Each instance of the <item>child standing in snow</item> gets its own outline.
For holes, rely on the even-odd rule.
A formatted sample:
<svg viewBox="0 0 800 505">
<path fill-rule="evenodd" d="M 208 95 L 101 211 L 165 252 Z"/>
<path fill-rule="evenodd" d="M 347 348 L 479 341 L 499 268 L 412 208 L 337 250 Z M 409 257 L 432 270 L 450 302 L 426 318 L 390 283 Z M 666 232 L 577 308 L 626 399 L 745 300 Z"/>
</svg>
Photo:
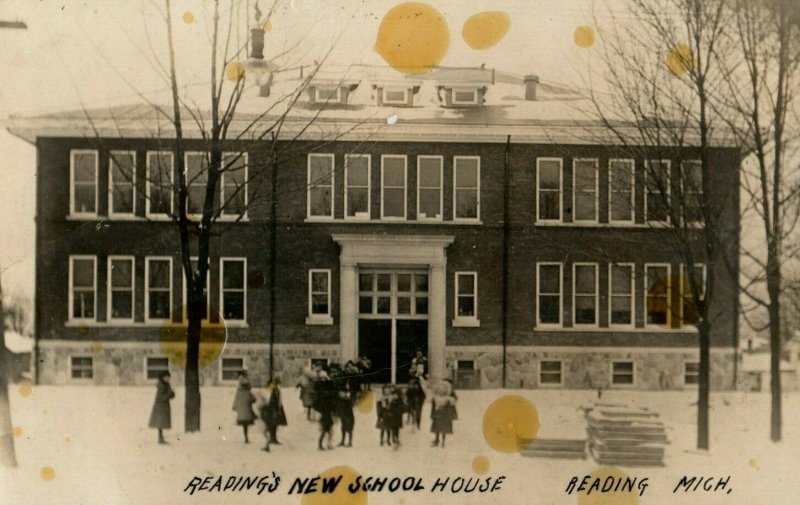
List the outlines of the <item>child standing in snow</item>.
<svg viewBox="0 0 800 505">
<path fill-rule="evenodd" d="M 403 400 L 400 392 L 394 384 L 390 388 L 389 416 L 387 422 L 391 436 L 395 449 L 399 448 L 400 444 L 399 436 L 400 428 L 402 427 L 403 413 L 405 409 Z"/>
<path fill-rule="evenodd" d="M 168 371 L 164 371 L 159 374 L 158 381 L 156 385 L 157 389 L 156 395 L 149 422 L 149 427 L 158 429 L 158 443 L 165 446 L 169 443 L 164 439 L 163 430 L 171 428 L 171 414 L 170 401 L 175 395 L 171 387 L 169 382 L 171 375 Z"/>
<path fill-rule="evenodd" d="M 391 406 L 391 386 L 387 384 L 382 387 L 382 396 L 376 404 L 377 421 L 376 426 L 380 431 L 380 445 L 384 446 L 384 439 L 389 446 L 392 446 L 391 429 L 392 417 Z"/>
<path fill-rule="evenodd" d="M 238 379 L 238 384 L 234 399 L 232 410 L 236 411 L 237 417 L 237 424 L 242 426 L 245 444 L 249 443 L 248 431 L 249 427 L 253 424 L 256 418 L 252 405 L 257 400 L 251 391 L 251 385 L 248 377 L 246 371 L 240 371 Z"/>
<path fill-rule="evenodd" d="M 422 410 L 426 397 L 426 395 L 419 381 L 412 378 L 410 381 L 406 396 L 410 418 L 410 424 L 418 429 L 420 428 Z"/>
<path fill-rule="evenodd" d="M 449 382 L 443 382 L 437 386 L 431 405 L 431 417 L 432 421 L 431 432 L 435 434 L 435 438 L 431 445 L 445 447 L 445 442 L 446 434 L 453 434 L 453 421 L 456 417 L 456 411 L 455 407 L 456 399 Z"/>
</svg>

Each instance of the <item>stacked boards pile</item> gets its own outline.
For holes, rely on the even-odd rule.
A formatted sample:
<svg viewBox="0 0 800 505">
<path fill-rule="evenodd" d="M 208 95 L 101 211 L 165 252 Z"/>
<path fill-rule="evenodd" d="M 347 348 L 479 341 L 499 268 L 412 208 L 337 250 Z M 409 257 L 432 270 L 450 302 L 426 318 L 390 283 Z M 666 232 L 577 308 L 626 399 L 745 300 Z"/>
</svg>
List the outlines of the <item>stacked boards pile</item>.
<svg viewBox="0 0 800 505">
<path fill-rule="evenodd" d="M 548 439 L 538 438 L 533 441 L 521 441 L 523 448 L 521 452 L 522 456 L 567 459 L 586 459 L 586 440 L 582 439 Z"/>
<path fill-rule="evenodd" d="M 619 404 L 598 402 L 583 408 L 588 425 L 587 430 L 589 451 L 597 462 L 601 464 L 627 466 L 663 466 L 665 447 L 668 443 L 664 425 L 658 413 L 641 407 L 632 407 Z"/>
</svg>

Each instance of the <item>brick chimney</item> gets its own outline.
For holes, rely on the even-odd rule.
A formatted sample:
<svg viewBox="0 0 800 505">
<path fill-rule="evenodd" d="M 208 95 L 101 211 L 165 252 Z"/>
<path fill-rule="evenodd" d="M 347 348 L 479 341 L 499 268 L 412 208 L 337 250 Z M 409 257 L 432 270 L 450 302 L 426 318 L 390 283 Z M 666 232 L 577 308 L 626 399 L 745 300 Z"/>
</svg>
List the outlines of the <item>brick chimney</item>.
<svg viewBox="0 0 800 505">
<path fill-rule="evenodd" d="M 539 84 L 540 80 L 537 75 L 530 74 L 523 77 L 523 82 L 525 86 L 525 101 L 535 101 L 536 97 L 537 85 Z"/>
<path fill-rule="evenodd" d="M 250 29 L 250 42 L 251 48 L 250 53 L 250 57 L 254 59 L 262 60 L 264 57 L 263 53 L 264 47 L 264 30 L 260 27 L 255 27 Z"/>
</svg>

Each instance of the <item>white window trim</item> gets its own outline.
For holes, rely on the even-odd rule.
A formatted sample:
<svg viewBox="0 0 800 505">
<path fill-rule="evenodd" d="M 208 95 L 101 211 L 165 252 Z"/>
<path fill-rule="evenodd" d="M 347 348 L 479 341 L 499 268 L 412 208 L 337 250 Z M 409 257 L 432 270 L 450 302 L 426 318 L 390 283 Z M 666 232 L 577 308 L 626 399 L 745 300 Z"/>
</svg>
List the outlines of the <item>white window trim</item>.
<svg viewBox="0 0 800 505">
<path fill-rule="evenodd" d="M 136 216 L 136 210 L 137 191 L 136 184 L 136 152 L 132 150 L 110 150 L 108 168 L 108 213 L 109 219 L 120 218 L 126 219 Z M 132 196 L 132 212 L 114 212 L 113 207 L 114 188 L 113 171 L 116 156 L 126 156 L 131 154 L 133 163 L 131 176 Z"/>
<path fill-rule="evenodd" d="M 385 154 L 381 156 L 381 220 L 388 221 L 406 221 L 408 213 L 407 203 L 408 195 L 408 159 L 407 155 L 397 155 Z M 384 182 L 385 176 L 384 172 L 385 166 L 384 160 L 393 158 L 403 158 L 404 167 L 404 192 L 403 205 L 404 211 L 402 217 L 389 216 L 385 216 L 385 189 Z"/>
<path fill-rule="evenodd" d="M 636 371 L 636 363 L 632 360 L 613 360 L 610 362 L 609 373 L 609 386 L 613 388 L 634 388 L 637 386 Z M 631 363 L 631 368 L 632 382 L 629 384 L 618 384 L 614 382 L 614 363 Z"/>
<path fill-rule="evenodd" d="M 70 185 L 69 218 L 95 218 L 98 216 L 99 204 L 99 153 L 97 150 L 85 149 L 74 149 L 70 151 Z M 95 158 L 95 212 L 75 212 L 75 154 L 92 154 Z"/>
<path fill-rule="evenodd" d="M 248 290 L 247 281 L 247 257 L 235 257 L 225 256 L 219 258 L 219 307 L 220 319 L 227 325 L 234 324 L 232 325 L 247 326 L 247 321 Z M 243 292 L 244 296 L 243 303 L 243 319 L 226 319 L 224 313 L 224 263 L 227 261 L 235 261 L 243 263 Z"/>
<path fill-rule="evenodd" d="M 146 217 L 153 220 L 170 220 L 170 215 L 174 214 L 174 168 L 175 156 L 172 151 L 146 151 L 146 180 L 145 188 L 146 200 L 145 205 Z M 168 215 L 151 212 L 151 188 L 152 178 L 151 164 L 150 160 L 152 155 L 163 155 L 168 153 L 170 158 L 169 177 L 170 191 L 169 208 L 170 210 Z"/>
<path fill-rule="evenodd" d="M 326 153 L 309 153 L 307 157 L 307 188 L 306 192 L 307 200 L 307 220 L 312 221 L 329 221 L 334 219 L 335 199 L 335 155 Z M 311 158 L 325 158 L 330 159 L 330 163 L 331 169 L 330 176 L 331 198 L 329 215 L 312 215 L 311 212 L 311 192 L 313 188 L 311 176 Z"/>
<path fill-rule="evenodd" d="M 635 272 L 636 268 L 634 263 L 623 263 L 612 263 L 608 265 L 608 324 L 609 328 L 630 328 L 635 327 L 636 321 L 635 313 L 636 297 L 635 281 L 636 277 Z M 614 266 L 626 267 L 630 267 L 631 271 L 631 284 L 630 304 L 631 322 L 628 324 L 618 324 L 612 323 L 612 304 L 614 295 L 613 292 L 613 279 L 612 272 Z"/>
<path fill-rule="evenodd" d="M 680 264 L 679 269 L 680 274 L 679 279 L 679 314 L 681 327 L 685 326 L 684 319 L 684 280 L 687 276 L 686 271 L 687 269 L 685 264 Z M 703 263 L 694 263 L 694 267 L 702 269 L 702 281 L 703 300 L 705 297 L 705 292 L 707 285 L 707 265 Z"/>
<path fill-rule="evenodd" d="M 481 219 L 481 160 L 480 156 L 474 156 L 461 155 L 453 157 L 453 221 L 459 223 L 479 223 Z M 457 164 L 459 159 L 472 160 L 477 160 L 477 188 L 475 188 L 477 192 L 477 216 L 474 218 L 461 218 L 457 217 L 456 195 L 458 190 L 457 181 Z M 473 188 L 465 188 L 469 190 Z"/>
<path fill-rule="evenodd" d="M 222 158 L 223 168 L 227 168 L 225 157 L 234 157 L 238 156 L 244 160 L 244 188 L 239 191 L 244 191 L 244 204 L 245 210 L 243 214 L 235 213 L 226 213 L 222 206 L 226 202 L 225 187 L 225 177 L 228 172 L 224 171 L 220 174 L 220 220 L 235 220 L 248 221 L 249 192 L 248 188 L 249 182 L 249 159 L 248 152 L 222 152 Z"/>
<path fill-rule="evenodd" d="M 144 295 L 144 313 L 145 323 L 161 323 L 171 321 L 173 290 L 173 258 L 169 256 L 145 256 L 145 271 L 144 282 L 145 286 Z M 149 318 L 149 300 L 150 294 L 149 277 L 150 261 L 169 261 L 169 289 L 170 311 L 167 318 Z"/>
<path fill-rule="evenodd" d="M 683 362 L 683 367 L 682 382 L 684 388 L 698 388 L 700 383 L 694 384 L 688 383 L 686 382 L 687 368 L 687 364 L 696 363 L 698 367 L 697 375 L 699 380 L 700 375 L 699 364 L 699 360 L 686 360 L 686 358 Z"/>
<path fill-rule="evenodd" d="M 97 322 L 97 257 L 93 255 L 70 255 L 68 269 L 68 323 Z M 93 294 L 93 310 L 94 318 L 77 318 L 73 317 L 74 299 L 74 289 L 73 280 L 74 268 L 73 264 L 75 260 L 91 260 L 93 263 Z"/>
<path fill-rule="evenodd" d="M 308 274 L 308 314 L 306 318 L 306 325 L 333 325 L 331 293 L 332 295 L 331 282 L 332 277 L 330 269 L 309 269 Z M 327 275 L 327 287 L 328 309 L 327 314 L 314 314 L 312 311 L 313 306 L 312 302 L 313 286 L 312 278 L 315 273 L 323 273 Z"/>
<path fill-rule="evenodd" d="M 537 223 L 561 223 L 564 217 L 563 212 L 563 158 L 555 157 L 540 157 L 536 159 L 536 172 L 535 176 L 536 180 L 536 209 L 535 214 Z M 540 209 L 540 191 L 541 193 L 539 173 L 540 175 L 540 164 L 544 161 L 557 161 L 559 164 L 559 193 L 558 201 L 559 217 L 556 219 L 544 219 L 539 215 Z"/>
<path fill-rule="evenodd" d="M 608 222 L 615 224 L 630 224 L 635 223 L 636 212 L 635 203 L 635 182 L 636 164 L 634 159 L 626 158 L 614 158 L 609 159 L 608 168 Z M 624 163 L 631 166 L 631 195 L 630 200 L 631 218 L 628 220 L 623 220 L 613 219 L 612 207 L 613 183 L 613 172 L 611 167 L 613 163 Z"/>
<path fill-rule="evenodd" d="M 660 328 L 672 328 L 671 313 L 672 296 L 671 267 L 670 263 L 644 263 L 643 282 L 644 308 L 644 326 L 649 329 Z M 667 299 L 666 322 L 664 326 L 656 324 L 648 324 L 648 314 L 647 299 L 649 290 L 648 289 L 648 268 L 666 268 L 667 287 L 667 291 L 666 295 Z"/>
<path fill-rule="evenodd" d="M 559 359 L 542 359 L 537 362 L 538 372 L 537 379 L 538 387 L 543 388 L 560 388 L 564 386 L 564 361 Z M 542 362 L 555 362 L 559 363 L 560 367 L 560 371 L 559 375 L 560 381 L 557 383 L 543 383 L 542 380 Z"/>
<path fill-rule="evenodd" d="M 574 158 L 572 165 L 573 174 L 572 183 L 572 207 L 573 223 L 599 223 L 599 160 L 596 158 Z M 577 189 L 576 164 L 579 162 L 593 162 L 595 172 L 594 197 L 594 211 L 595 217 L 592 219 L 576 219 L 577 209 L 576 203 L 577 201 Z"/>
<path fill-rule="evenodd" d="M 704 194 L 702 184 L 702 160 L 696 159 L 691 159 L 689 160 L 685 160 L 681 162 L 680 171 L 681 171 L 679 180 L 681 187 L 681 193 L 685 202 L 686 198 L 686 189 L 685 185 L 686 177 L 685 166 L 688 164 L 699 164 L 701 168 L 701 187 L 695 193 L 699 195 L 697 204 L 702 205 Z M 684 202 L 684 204 L 680 217 L 685 225 L 703 225 L 703 217 L 699 220 L 691 221 L 686 220 L 684 213 L 686 206 Z"/>
<path fill-rule="evenodd" d="M 147 383 L 156 383 L 158 379 L 150 379 L 147 377 L 148 373 L 148 361 L 151 359 L 167 359 L 167 371 L 170 371 L 170 364 L 169 360 L 167 356 L 157 355 L 151 356 L 143 356 L 143 380 Z"/>
<path fill-rule="evenodd" d="M 536 312 L 536 324 L 537 328 L 562 328 L 564 323 L 563 310 L 563 293 L 564 289 L 563 282 L 563 263 L 559 262 L 538 262 L 536 265 L 536 290 L 535 294 Z M 559 323 L 543 323 L 541 320 L 541 305 L 539 302 L 541 276 L 540 274 L 542 266 L 559 266 Z"/>
<path fill-rule="evenodd" d="M 672 173 L 671 160 L 663 159 L 645 159 L 644 188 L 644 206 L 643 211 L 645 224 L 655 224 L 670 225 L 670 209 L 672 204 L 671 195 L 671 179 Z M 650 163 L 653 161 L 657 161 L 662 164 L 666 164 L 667 168 L 667 179 L 665 184 L 666 194 L 665 202 L 667 213 L 666 220 L 650 220 L 647 212 L 648 206 L 648 194 L 649 194 L 647 182 L 650 178 L 652 174 L 650 174 Z"/>
<path fill-rule="evenodd" d="M 106 276 L 107 291 L 106 296 L 107 316 L 106 321 L 117 323 L 134 323 L 135 316 L 136 280 L 136 266 L 135 257 L 131 255 L 109 255 L 107 259 L 107 278 Z M 116 260 L 131 261 L 131 318 L 116 318 L 112 317 L 112 262 Z"/>
<path fill-rule="evenodd" d="M 245 366 L 244 357 L 232 356 L 230 357 L 220 357 L 219 362 L 218 372 L 218 376 L 219 382 L 227 384 L 235 383 L 238 379 L 238 375 L 236 379 L 223 379 L 223 364 L 225 359 L 232 359 L 241 360 L 242 364 L 240 370 L 245 370 Z"/>
<path fill-rule="evenodd" d="M 188 322 L 188 283 L 182 262 L 181 262 L 180 267 L 182 274 L 182 321 Z M 210 295 L 211 295 L 210 282 L 211 276 L 210 261 L 209 259 L 209 267 L 207 271 L 206 282 L 207 302 L 207 317 L 201 321 L 209 323 L 211 320 L 211 302 Z M 190 262 L 195 262 L 199 261 L 198 256 L 190 256 Z"/>
<path fill-rule="evenodd" d="M 452 321 L 452 326 L 457 327 L 479 327 L 480 323 L 478 313 L 478 271 L 458 271 L 454 273 L 454 317 Z M 459 276 L 468 276 L 466 275 L 472 276 L 474 284 L 474 291 L 473 295 L 474 301 L 474 310 L 475 314 L 472 316 L 458 316 L 459 284 Z"/>
<path fill-rule="evenodd" d="M 189 164 L 188 162 L 189 156 L 202 155 L 205 159 L 206 163 L 208 163 L 208 153 L 204 151 L 186 151 L 184 154 L 184 176 L 186 184 L 187 195 L 186 196 L 186 214 L 189 219 L 195 219 L 199 220 L 202 216 L 197 214 L 193 214 L 189 212 L 190 197 L 190 193 L 189 189 L 191 188 L 192 184 L 189 179 L 189 175 L 188 168 Z M 205 170 L 209 170 L 208 166 Z"/>
<path fill-rule="evenodd" d="M 371 166 L 371 154 L 345 154 L 344 179 L 344 220 L 361 221 L 367 221 L 371 219 L 371 195 L 372 191 L 371 178 L 372 167 Z M 349 216 L 348 211 L 349 207 L 348 188 L 349 190 L 348 179 L 348 160 L 353 158 L 366 158 L 367 162 L 367 209 L 366 216 L 358 216 L 360 215 Z"/>
<path fill-rule="evenodd" d="M 477 105 L 479 92 L 478 88 L 468 87 L 470 88 L 462 87 L 452 87 L 451 90 L 451 105 Z M 463 93 L 465 92 L 470 92 L 473 94 L 473 98 L 470 100 L 456 100 L 456 93 Z"/>
<path fill-rule="evenodd" d="M 444 160 L 443 156 L 437 155 L 417 155 L 417 193 L 416 197 L 417 203 L 416 213 L 418 221 L 443 221 L 443 168 Z M 439 160 L 439 207 L 438 216 L 434 217 L 421 217 L 420 208 L 420 189 L 436 189 L 431 187 L 427 187 L 423 188 L 420 183 L 421 163 L 422 159 Z"/>
<path fill-rule="evenodd" d="M 330 85 L 323 85 L 315 84 L 315 103 L 341 103 L 342 99 L 341 86 L 337 85 L 332 86 Z M 333 88 L 337 91 L 334 97 L 327 98 L 322 97 L 320 93 L 320 89 L 330 89 Z"/>
<path fill-rule="evenodd" d="M 80 354 L 76 355 L 69 355 L 69 381 L 77 383 L 89 383 L 93 382 L 94 378 L 94 357 L 91 355 L 85 355 Z M 92 365 L 92 377 L 90 378 L 81 377 L 79 378 L 73 377 L 73 373 L 74 369 L 73 360 L 77 358 L 82 359 L 88 358 Z"/>
<path fill-rule="evenodd" d="M 409 88 L 391 87 L 382 87 L 382 104 L 387 105 L 404 105 L 408 104 Z M 391 100 L 387 99 L 387 92 L 399 92 L 403 91 L 404 97 L 402 101 L 395 100 Z"/>
<path fill-rule="evenodd" d="M 588 328 L 599 327 L 599 267 L 598 263 L 586 262 L 574 262 L 572 270 L 572 327 Z M 590 266 L 594 268 L 594 300 L 595 304 L 594 313 L 594 323 L 576 323 L 576 311 L 577 310 L 576 301 L 577 296 L 582 296 L 576 294 L 576 274 L 578 266 Z"/>
</svg>

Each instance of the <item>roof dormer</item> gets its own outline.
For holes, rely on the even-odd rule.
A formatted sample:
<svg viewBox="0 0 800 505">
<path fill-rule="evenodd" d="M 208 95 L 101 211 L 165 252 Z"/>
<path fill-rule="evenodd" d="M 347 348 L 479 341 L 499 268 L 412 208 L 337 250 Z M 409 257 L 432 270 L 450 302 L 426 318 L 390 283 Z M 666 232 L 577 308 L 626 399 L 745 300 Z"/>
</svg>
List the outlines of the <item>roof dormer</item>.
<svg viewBox="0 0 800 505">
<path fill-rule="evenodd" d="M 431 73 L 436 84 L 437 94 L 440 104 L 445 107 L 458 108 L 481 107 L 484 103 L 486 94 L 489 86 L 494 84 L 494 70 L 482 68 L 441 68 Z"/>
<path fill-rule="evenodd" d="M 463 107 L 478 107 L 484 104 L 487 86 L 464 85 L 451 85 L 441 84 L 437 86 L 437 95 L 442 106 L 458 108 Z"/>
<path fill-rule="evenodd" d="M 376 102 L 378 106 L 411 107 L 415 106 L 415 96 L 419 91 L 421 85 L 421 81 L 401 81 L 397 82 L 376 82 L 372 85 L 376 96 Z"/>
<path fill-rule="evenodd" d="M 321 79 L 319 80 L 314 80 L 308 85 L 309 102 L 313 105 L 347 105 L 350 93 L 356 89 L 359 84 L 359 80 L 337 80 Z"/>
</svg>

